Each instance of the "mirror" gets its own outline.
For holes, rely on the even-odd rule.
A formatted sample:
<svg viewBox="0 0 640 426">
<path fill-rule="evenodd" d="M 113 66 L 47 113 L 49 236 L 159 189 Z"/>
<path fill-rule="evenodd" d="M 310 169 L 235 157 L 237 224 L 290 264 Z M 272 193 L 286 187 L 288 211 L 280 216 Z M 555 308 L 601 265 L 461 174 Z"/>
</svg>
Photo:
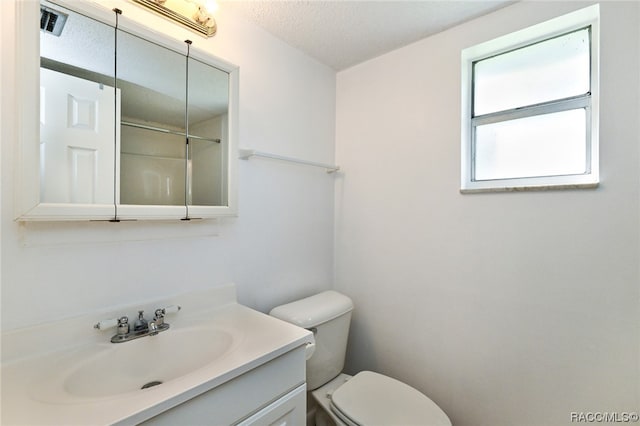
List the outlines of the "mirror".
<svg viewBox="0 0 640 426">
<path fill-rule="evenodd" d="M 229 102 L 229 74 L 207 64 L 125 32 L 120 32 L 118 39 L 118 86 L 122 91 L 122 108 L 120 162 L 120 199 L 122 204 L 145 205 L 183 205 L 224 206 L 228 201 L 222 188 L 226 187 L 226 168 L 223 160 L 227 140 L 226 127 Z M 188 125 L 189 147 L 185 145 L 185 136 Z M 141 51 L 145 56 L 141 61 Z"/>
<path fill-rule="evenodd" d="M 41 25 L 46 29 L 40 33 L 41 66 L 40 71 L 40 201 L 44 203 L 114 204 L 114 167 L 116 159 L 114 145 L 117 140 L 115 134 L 117 117 L 114 110 L 114 97 L 118 96 L 114 90 L 114 39 L 112 27 L 64 9 L 43 3 Z"/>
<path fill-rule="evenodd" d="M 40 14 L 40 131 L 38 155 L 38 205 L 27 214 L 20 215 L 19 219 L 60 218 L 104 218 L 105 212 L 113 209 L 113 219 L 212 217 L 235 214 L 235 197 L 233 193 L 233 169 L 237 83 L 237 68 L 200 52 L 188 43 L 157 38 L 120 15 L 116 31 L 116 13 L 105 10 L 76 10 L 80 5 L 59 1 L 53 2 L 42 0 Z"/>
</svg>

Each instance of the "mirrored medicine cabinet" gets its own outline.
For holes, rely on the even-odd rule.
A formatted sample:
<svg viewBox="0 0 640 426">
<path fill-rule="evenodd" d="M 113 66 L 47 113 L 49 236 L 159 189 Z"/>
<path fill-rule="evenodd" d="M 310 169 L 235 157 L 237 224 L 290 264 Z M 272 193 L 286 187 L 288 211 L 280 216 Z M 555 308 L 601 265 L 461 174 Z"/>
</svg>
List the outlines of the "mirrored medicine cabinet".
<svg viewBox="0 0 640 426">
<path fill-rule="evenodd" d="M 57 0 L 52 2 L 43 0 L 38 7 L 37 2 L 19 1 L 21 24 L 17 36 L 22 46 L 19 52 L 20 111 L 21 129 L 19 144 L 20 189 L 17 220 L 104 220 L 209 218 L 236 214 L 235 164 L 237 157 L 237 118 L 238 68 L 203 52 L 190 42 L 172 39 L 148 29 L 126 17 L 127 9 L 121 14 L 94 4 Z M 40 28 L 35 27 L 33 17 L 40 12 Z"/>
</svg>

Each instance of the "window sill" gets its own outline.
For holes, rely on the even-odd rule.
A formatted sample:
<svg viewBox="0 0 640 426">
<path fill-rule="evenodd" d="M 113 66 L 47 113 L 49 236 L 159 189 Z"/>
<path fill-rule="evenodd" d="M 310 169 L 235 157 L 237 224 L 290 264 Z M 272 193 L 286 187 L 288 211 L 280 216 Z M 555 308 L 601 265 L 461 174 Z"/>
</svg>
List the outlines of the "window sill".
<svg viewBox="0 0 640 426">
<path fill-rule="evenodd" d="M 599 183 L 584 183 L 582 184 L 572 184 L 550 185 L 529 186 L 515 187 L 504 187 L 484 188 L 460 189 L 460 194 L 485 193 L 508 192 L 522 192 L 539 191 L 562 190 L 591 189 L 599 188 Z"/>
</svg>

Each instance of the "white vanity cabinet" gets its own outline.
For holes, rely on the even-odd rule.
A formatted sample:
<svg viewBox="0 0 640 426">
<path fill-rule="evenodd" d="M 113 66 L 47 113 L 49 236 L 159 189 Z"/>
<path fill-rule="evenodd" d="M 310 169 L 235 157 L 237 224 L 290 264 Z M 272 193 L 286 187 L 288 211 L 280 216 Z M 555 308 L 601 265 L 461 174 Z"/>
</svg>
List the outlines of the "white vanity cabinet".
<svg viewBox="0 0 640 426">
<path fill-rule="evenodd" d="M 239 425 L 246 426 L 271 425 L 290 426 L 306 424 L 305 350 L 301 346 L 212 389 L 150 419 L 140 424 L 157 426 L 194 425 L 205 426 Z M 128 419 L 120 424 L 136 424 L 135 419 Z"/>
<path fill-rule="evenodd" d="M 231 283 L 157 300 L 141 306 L 139 304 L 2 333 L 3 356 L 0 374 L 2 381 L 0 424 L 20 426 L 45 425 L 83 426 L 88 425 L 169 425 L 173 426 L 294 425 L 304 426 L 306 422 L 305 350 L 314 340 L 313 334 L 307 330 L 238 304 L 233 283 Z M 168 318 L 171 328 L 159 334 L 117 344 L 109 343 L 114 329 L 97 330 L 92 327 L 98 321 L 139 310 L 152 311 L 154 307 L 180 305 L 181 311 Z M 160 382 L 150 388 L 145 384 Z"/>
</svg>

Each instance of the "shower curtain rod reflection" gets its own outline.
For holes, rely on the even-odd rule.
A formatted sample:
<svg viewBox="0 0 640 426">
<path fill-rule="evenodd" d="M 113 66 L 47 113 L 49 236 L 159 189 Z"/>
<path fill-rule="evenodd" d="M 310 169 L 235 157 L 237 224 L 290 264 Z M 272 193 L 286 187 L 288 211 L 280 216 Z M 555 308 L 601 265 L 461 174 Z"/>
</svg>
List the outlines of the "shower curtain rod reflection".
<svg viewBox="0 0 640 426">
<path fill-rule="evenodd" d="M 185 133 L 173 130 L 156 127 L 133 122 L 121 121 L 121 124 L 126 126 L 138 128 L 170 134 L 181 136 L 185 137 Z M 208 141 L 211 142 L 219 143 L 222 141 L 219 139 L 211 138 L 207 138 L 199 136 L 192 135 L 188 135 L 188 139 Z"/>
<path fill-rule="evenodd" d="M 300 164 L 305 165 L 327 169 L 326 170 L 327 173 L 332 173 L 336 172 L 340 170 L 340 166 L 321 163 L 298 159 L 259 151 L 252 149 L 239 149 L 239 158 L 244 160 L 248 160 L 249 158 L 254 156 L 278 160 Z"/>
</svg>

